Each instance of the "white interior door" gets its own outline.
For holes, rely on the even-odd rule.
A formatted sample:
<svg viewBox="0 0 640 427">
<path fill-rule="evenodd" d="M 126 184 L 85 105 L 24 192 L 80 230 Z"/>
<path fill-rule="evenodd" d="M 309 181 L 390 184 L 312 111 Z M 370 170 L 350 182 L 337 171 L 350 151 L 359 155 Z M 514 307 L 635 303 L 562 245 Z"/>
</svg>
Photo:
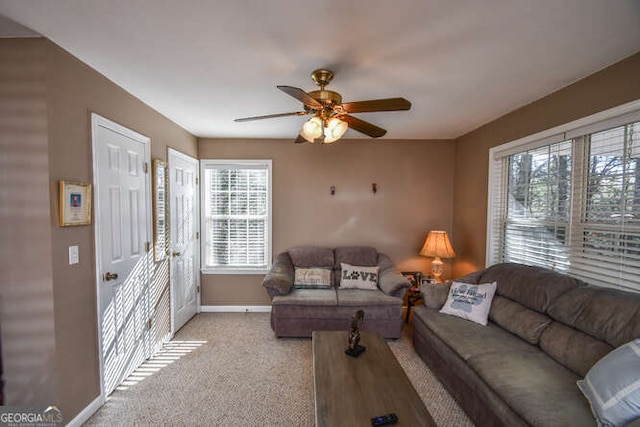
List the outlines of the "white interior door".
<svg viewBox="0 0 640 427">
<path fill-rule="evenodd" d="M 151 351 L 149 328 L 151 320 L 150 287 L 151 255 L 148 249 L 151 234 L 150 181 L 148 172 L 149 156 L 149 139 L 99 116 L 92 114 L 94 165 L 98 308 L 100 341 L 101 377 L 104 396 L 108 396 L 123 380 L 149 356 Z"/>
<path fill-rule="evenodd" d="M 198 160 L 169 148 L 168 157 L 169 181 L 170 233 L 170 253 L 171 257 L 170 272 L 170 284 L 172 292 L 172 333 L 176 332 L 192 317 L 196 314 L 198 307 L 199 283 L 200 279 L 199 270 L 199 221 Z"/>
</svg>

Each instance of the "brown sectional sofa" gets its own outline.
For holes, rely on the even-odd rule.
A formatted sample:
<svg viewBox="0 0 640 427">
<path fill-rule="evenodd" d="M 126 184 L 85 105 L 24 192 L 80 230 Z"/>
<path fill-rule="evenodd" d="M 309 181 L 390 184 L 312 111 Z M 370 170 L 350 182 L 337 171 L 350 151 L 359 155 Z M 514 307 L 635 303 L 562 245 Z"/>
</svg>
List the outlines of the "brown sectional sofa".
<svg viewBox="0 0 640 427">
<path fill-rule="evenodd" d="M 389 257 L 368 246 L 349 246 L 332 248 L 312 246 L 299 246 L 278 254 L 270 271 L 263 280 L 263 284 L 272 300 L 271 323 L 272 328 L 278 337 L 310 337 L 313 330 L 348 330 L 351 317 L 357 310 L 364 309 L 365 315 L 361 330 L 378 332 L 386 338 L 400 338 L 403 325 L 403 295 L 410 284 L 395 268 Z M 378 266 L 378 290 L 340 289 L 340 279 L 341 263 L 357 266 Z M 306 268 L 331 268 L 332 289 L 297 289 L 294 285 L 295 267 Z"/>
<path fill-rule="evenodd" d="M 413 342 L 418 353 L 472 419 L 480 426 L 587 426 L 596 424 L 588 403 L 576 384 L 596 362 L 615 348 L 640 337 L 640 295 L 588 285 L 581 281 L 546 269 L 515 264 L 498 264 L 456 280 L 475 284 L 497 282 L 497 291 L 491 306 L 488 325 L 484 326 L 438 312 L 446 299 L 446 288 L 425 290 L 425 306 L 415 307 L 413 321 Z"/>
</svg>

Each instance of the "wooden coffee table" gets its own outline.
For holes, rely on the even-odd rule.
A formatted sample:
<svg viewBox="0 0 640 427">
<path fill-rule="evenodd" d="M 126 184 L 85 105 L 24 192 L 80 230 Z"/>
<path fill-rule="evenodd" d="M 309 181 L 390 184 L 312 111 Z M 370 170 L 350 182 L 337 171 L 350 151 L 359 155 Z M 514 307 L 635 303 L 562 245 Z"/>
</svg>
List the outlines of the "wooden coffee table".
<svg viewBox="0 0 640 427">
<path fill-rule="evenodd" d="M 315 331 L 312 335 L 316 427 L 343 426 L 371 426 L 371 418 L 394 412 L 399 417 L 396 426 L 437 426 L 425 406 L 386 342 L 379 334 L 365 332 L 361 332 L 360 344 L 366 347 L 366 351 L 356 359 L 345 354 L 348 332 L 344 331 L 331 332 Z"/>
</svg>

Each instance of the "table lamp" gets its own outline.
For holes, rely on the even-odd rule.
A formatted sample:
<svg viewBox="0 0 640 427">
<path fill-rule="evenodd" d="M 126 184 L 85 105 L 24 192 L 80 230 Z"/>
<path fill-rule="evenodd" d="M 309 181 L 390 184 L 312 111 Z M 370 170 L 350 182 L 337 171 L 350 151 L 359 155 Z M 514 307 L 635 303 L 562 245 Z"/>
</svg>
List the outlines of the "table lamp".
<svg viewBox="0 0 640 427">
<path fill-rule="evenodd" d="M 443 262 L 440 258 L 451 258 L 455 257 L 455 253 L 453 249 L 447 233 L 446 231 L 436 230 L 428 231 L 428 234 L 424 244 L 420 252 L 420 255 L 429 257 L 433 257 L 431 274 L 437 283 L 442 283 L 441 276 L 443 272 Z"/>
</svg>

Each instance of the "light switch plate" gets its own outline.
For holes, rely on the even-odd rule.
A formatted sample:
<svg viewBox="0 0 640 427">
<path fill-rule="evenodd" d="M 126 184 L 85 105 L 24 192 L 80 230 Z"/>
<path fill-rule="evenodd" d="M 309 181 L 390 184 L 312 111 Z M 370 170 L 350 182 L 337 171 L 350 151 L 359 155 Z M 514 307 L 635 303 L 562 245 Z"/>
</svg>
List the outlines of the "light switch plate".
<svg viewBox="0 0 640 427">
<path fill-rule="evenodd" d="M 79 264 L 79 248 L 76 244 L 75 246 L 69 246 L 69 265 Z"/>
</svg>

